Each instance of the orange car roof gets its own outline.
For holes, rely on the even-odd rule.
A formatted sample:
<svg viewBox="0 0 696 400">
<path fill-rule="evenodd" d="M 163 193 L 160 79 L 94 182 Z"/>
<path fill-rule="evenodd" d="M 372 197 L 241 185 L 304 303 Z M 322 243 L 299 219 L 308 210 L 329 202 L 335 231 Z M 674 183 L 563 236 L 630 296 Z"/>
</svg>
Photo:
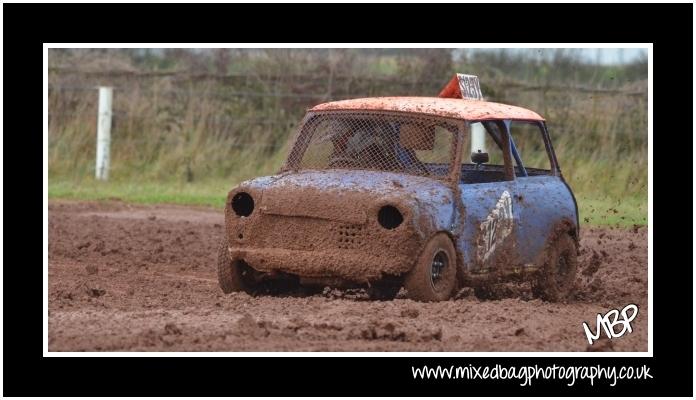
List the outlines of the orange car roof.
<svg viewBox="0 0 696 400">
<path fill-rule="evenodd" d="M 407 112 L 427 114 L 437 116 L 463 119 L 473 121 L 507 119 L 530 121 L 544 121 L 544 118 L 535 112 L 521 107 L 479 100 L 433 97 L 376 97 L 372 98 L 364 98 L 336 101 L 319 104 L 308 111 L 325 111 L 348 110 Z"/>
</svg>

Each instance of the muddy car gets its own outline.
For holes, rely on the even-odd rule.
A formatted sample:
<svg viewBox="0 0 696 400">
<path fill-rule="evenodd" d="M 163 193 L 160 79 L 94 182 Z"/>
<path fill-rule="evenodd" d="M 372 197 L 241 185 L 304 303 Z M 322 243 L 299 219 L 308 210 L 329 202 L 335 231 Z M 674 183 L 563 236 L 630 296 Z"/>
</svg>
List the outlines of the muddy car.
<svg viewBox="0 0 696 400">
<path fill-rule="evenodd" d="M 561 174 L 544 118 L 531 110 L 482 100 L 477 77 L 458 73 L 436 97 L 388 97 L 345 100 L 320 104 L 308 110 L 293 139 L 286 162 L 278 174 L 245 181 L 229 192 L 225 209 L 225 236 L 220 247 L 218 266 L 219 284 L 225 293 L 236 291 L 257 292 L 261 287 L 365 288 L 373 299 L 390 299 L 403 287 L 408 297 L 420 301 L 447 301 L 458 288 L 468 286 L 484 292 L 491 285 L 511 280 L 531 281 L 535 293 L 549 301 L 561 301 L 571 292 L 576 275 L 579 231 L 577 206 L 573 193 Z"/>
</svg>

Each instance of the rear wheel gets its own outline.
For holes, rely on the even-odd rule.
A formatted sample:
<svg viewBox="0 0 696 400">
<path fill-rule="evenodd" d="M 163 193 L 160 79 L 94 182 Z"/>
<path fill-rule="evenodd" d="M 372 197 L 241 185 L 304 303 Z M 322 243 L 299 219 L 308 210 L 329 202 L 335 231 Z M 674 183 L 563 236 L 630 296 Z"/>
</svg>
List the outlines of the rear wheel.
<svg viewBox="0 0 696 400">
<path fill-rule="evenodd" d="M 449 300 L 456 286 L 456 256 L 453 244 L 449 236 L 443 233 L 437 233 L 425 246 L 414 267 L 407 275 L 404 282 L 404 286 L 408 292 L 408 297 L 415 300 L 428 302 Z"/>
<path fill-rule="evenodd" d="M 537 280 L 535 287 L 535 291 L 538 296 L 548 301 L 557 302 L 562 301 L 568 298 L 572 292 L 575 282 L 577 270 L 577 248 L 575 240 L 568 233 L 563 233 L 556 239 L 550 247 L 543 267 Z"/>
<path fill-rule="evenodd" d="M 250 271 L 248 271 L 248 267 L 241 261 L 232 261 L 229 257 L 227 240 L 225 237 L 221 242 L 218 254 L 218 264 L 217 268 L 219 284 L 223 292 L 227 294 L 233 292 L 240 292 L 238 291 L 250 292 L 252 287 L 249 282 Z"/>
</svg>

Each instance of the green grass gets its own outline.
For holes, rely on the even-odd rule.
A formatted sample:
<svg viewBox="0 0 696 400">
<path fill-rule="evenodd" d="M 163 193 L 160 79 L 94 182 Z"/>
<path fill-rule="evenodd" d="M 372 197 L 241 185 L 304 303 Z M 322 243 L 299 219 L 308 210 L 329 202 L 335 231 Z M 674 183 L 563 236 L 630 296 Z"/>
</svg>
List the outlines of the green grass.
<svg viewBox="0 0 696 400">
<path fill-rule="evenodd" d="M 131 203 L 152 204 L 173 204 L 210 206 L 222 208 L 228 191 L 238 182 L 221 179 L 190 183 L 174 182 L 145 182 L 118 181 L 102 182 L 87 178 L 78 183 L 72 181 L 54 179 L 49 182 L 48 193 L 49 199 L 85 200 L 94 201 L 110 201 L 117 200 Z M 636 196 L 618 200 L 606 197 L 579 196 L 577 198 L 579 206 L 581 226 L 613 226 L 625 228 L 647 224 L 647 198 Z"/>
<path fill-rule="evenodd" d="M 582 196 L 577 198 L 579 209 L 581 226 L 585 225 L 594 226 L 613 226 L 629 228 L 635 225 L 647 225 L 648 209 L 647 198 L 635 197 L 626 198 L 619 200 L 608 198 L 589 198 Z"/>
<path fill-rule="evenodd" d="M 70 181 L 50 181 L 48 189 L 49 199 L 83 200 L 98 201 L 115 200 L 133 203 L 154 204 L 175 204 L 212 206 L 222 208 L 228 191 L 232 188 L 232 184 L 221 180 L 217 181 L 187 183 L 167 182 L 101 182 L 93 180 L 85 180 L 78 184 Z"/>
</svg>

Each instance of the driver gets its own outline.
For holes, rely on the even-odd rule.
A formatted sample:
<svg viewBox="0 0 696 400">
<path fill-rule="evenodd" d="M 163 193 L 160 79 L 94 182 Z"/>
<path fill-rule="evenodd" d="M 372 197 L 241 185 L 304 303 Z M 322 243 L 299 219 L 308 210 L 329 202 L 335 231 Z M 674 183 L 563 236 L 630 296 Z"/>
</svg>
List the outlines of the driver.
<svg viewBox="0 0 696 400">
<path fill-rule="evenodd" d="M 346 167 L 354 167 L 367 169 L 386 170 L 394 169 L 396 164 L 394 152 L 390 147 L 388 142 L 377 130 L 373 121 L 358 120 L 354 120 L 352 126 L 360 124 L 358 127 L 351 129 L 347 126 L 348 130 L 343 134 L 337 135 L 334 144 L 334 157 L 335 164 L 345 164 Z"/>
<path fill-rule="evenodd" d="M 395 166 L 395 160 L 393 150 L 390 146 L 391 143 L 379 133 L 377 133 L 374 124 L 368 124 L 357 129 L 347 143 L 347 152 L 348 156 L 358 161 L 360 167 L 379 170 L 392 170 Z"/>
</svg>

